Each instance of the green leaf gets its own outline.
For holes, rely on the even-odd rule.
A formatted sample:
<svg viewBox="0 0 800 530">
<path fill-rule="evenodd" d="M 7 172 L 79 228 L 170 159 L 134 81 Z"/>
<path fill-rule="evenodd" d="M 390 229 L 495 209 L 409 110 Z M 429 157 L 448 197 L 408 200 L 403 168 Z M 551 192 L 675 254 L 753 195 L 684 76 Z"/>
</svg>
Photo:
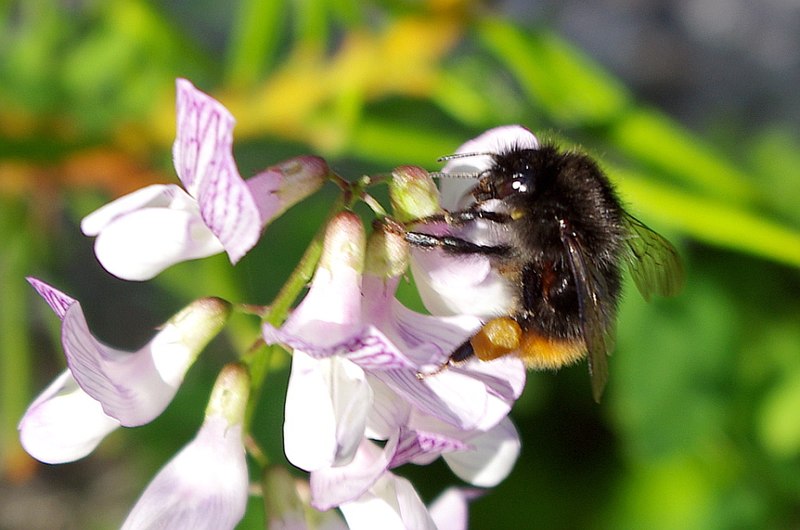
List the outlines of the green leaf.
<svg viewBox="0 0 800 530">
<path fill-rule="evenodd" d="M 488 19 L 478 26 L 478 38 L 516 77 L 528 97 L 543 108 L 556 122 L 566 125 L 596 124 L 608 121 L 621 112 L 629 102 L 629 95 L 623 86 L 595 63 L 559 37 L 547 31 L 526 32 L 509 22 L 497 19 Z"/>
<path fill-rule="evenodd" d="M 610 128 L 609 139 L 627 156 L 653 168 L 670 174 L 674 179 L 687 182 L 720 198 L 739 203 L 752 202 L 758 196 L 758 192 L 747 176 L 717 154 L 703 141 L 697 138 L 667 117 L 656 111 L 640 108 L 624 114 Z"/>
<path fill-rule="evenodd" d="M 262 1 L 258 0 L 244 0 L 239 5 L 231 33 L 231 41 L 227 58 L 227 79 L 233 86 L 250 86 L 261 77 L 277 54 L 277 50 L 285 25 L 285 15 L 288 8 L 287 2 L 283 0 Z"/>
</svg>

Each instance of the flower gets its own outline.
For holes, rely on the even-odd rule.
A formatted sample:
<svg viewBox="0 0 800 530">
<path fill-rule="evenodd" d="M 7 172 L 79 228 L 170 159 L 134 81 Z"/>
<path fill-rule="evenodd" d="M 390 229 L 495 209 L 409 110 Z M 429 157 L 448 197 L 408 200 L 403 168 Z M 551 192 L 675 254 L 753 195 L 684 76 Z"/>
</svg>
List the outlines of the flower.
<svg viewBox="0 0 800 530">
<path fill-rule="evenodd" d="M 294 158 L 270 168 L 246 181 L 239 174 L 232 152 L 233 117 L 219 102 L 198 90 L 186 79 L 177 79 L 177 133 L 173 151 L 175 169 L 185 189 L 173 184 L 148 186 L 118 199 L 100 208 L 83 219 L 81 229 L 87 236 L 96 236 L 95 253 L 101 264 L 112 274 L 126 280 L 148 280 L 168 267 L 182 261 L 210 256 L 225 251 L 234 265 L 256 244 L 264 227 L 285 210 L 320 187 L 328 173 L 328 166 L 321 158 L 308 156 Z"/>
<path fill-rule="evenodd" d="M 493 476 L 467 471 L 471 464 L 462 465 L 466 479 L 493 485 L 508 473 L 517 453 L 505 452 L 501 462 L 491 460 L 473 444 L 485 435 L 489 443 L 505 443 L 509 430 L 504 420 L 523 387 L 526 372 L 520 360 L 512 357 L 484 363 L 475 361 L 420 379 L 417 374 L 443 366 L 452 351 L 480 326 L 479 319 L 469 316 L 436 317 L 412 312 L 393 298 L 409 254 L 403 236 L 375 229 L 365 249 L 363 226 L 354 214 L 342 213 L 332 221 L 326 234 L 323 255 L 307 295 L 280 329 L 267 324 L 262 328 L 266 343 L 281 343 L 294 350 L 291 374 L 287 393 L 284 438 L 286 455 L 293 464 L 311 472 L 312 505 L 323 510 L 349 502 L 365 494 L 387 470 L 407 462 L 428 463 L 442 454 L 460 451 L 498 465 L 499 472 Z M 480 462 L 471 462 L 474 469 L 482 468 Z M 505 438 L 494 433 L 505 428 Z M 519 444 L 511 426 L 518 453 Z"/>
<path fill-rule="evenodd" d="M 171 318 L 147 344 L 136 352 L 126 352 L 109 347 L 97 340 L 90 331 L 79 302 L 38 279 L 28 278 L 30 283 L 62 320 L 62 343 L 69 370 L 63 373 L 31 404 L 19 423 L 20 437 L 24 447 L 34 457 L 48 463 L 66 462 L 88 455 L 105 436 L 119 425 L 130 427 L 148 423 L 161 414 L 175 395 L 187 370 L 207 343 L 220 331 L 230 313 L 230 305 L 221 299 L 207 298 L 195 301 Z"/>
<path fill-rule="evenodd" d="M 245 513 L 248 493 L 248 474 L 242 438 L 244 418 L 249 390 L 249 377 L 246 370 L 238 364 L 232 364 L 223 368 L 214 386 L 203 424 L 195 438 L 186 446 L 158 473 L 145 490 L 128 516 L 122 528 L 131 530 L 156 528 L 221 530 L 235 527 Z"/>
</svg>

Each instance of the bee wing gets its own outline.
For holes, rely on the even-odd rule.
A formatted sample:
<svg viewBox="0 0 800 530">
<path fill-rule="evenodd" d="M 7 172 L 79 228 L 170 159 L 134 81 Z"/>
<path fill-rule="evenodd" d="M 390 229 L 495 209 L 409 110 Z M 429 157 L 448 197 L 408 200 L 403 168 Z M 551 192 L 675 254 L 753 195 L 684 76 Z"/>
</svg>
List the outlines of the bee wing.
<svg viewBox="0 0 800 530">
<path fill-rule="evenodd" d="M 649 301 L 653 294 L 664 296 L 674 296 L 683 288 L 685 277 L 681 260 L 675 247 L 665 239 L 630 214 L 625 213 L 624 220 L 629 233 L 626 239 L 628 266 L 637 288 L 645 300 Z"/>
<path fill-rule="evenodd" d="M 606 311 L 604 301 L 608 299 L 608 289 L 604 275 L 594 264 L 592 260 L 587 258 L 582 246 L 576 235 L 567 228 L 566 223 L 561 222 L 561 239 L 567 253 L 576 288 L 582 330 L 587 349 L 588 363 L 594 399 L 599 402 L 608 379 L 608 369 L 607 356 L 613 345 L 613 319 Z"/>
</svg>

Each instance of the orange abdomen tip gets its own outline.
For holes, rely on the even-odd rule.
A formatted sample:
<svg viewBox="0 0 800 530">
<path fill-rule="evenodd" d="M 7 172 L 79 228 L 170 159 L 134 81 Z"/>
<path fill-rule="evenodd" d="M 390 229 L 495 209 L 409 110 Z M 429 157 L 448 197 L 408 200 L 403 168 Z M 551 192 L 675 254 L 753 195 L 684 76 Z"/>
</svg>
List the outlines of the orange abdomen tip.
<svg viewBox="0 0 800 530">
<path fill-rule="evenodd" d="M 487 322 L 478 333 L 471 338 L 470 342 L 476 356 L 482 361 L 486 361 L 507 355 L 515 351 L 519 348 L 522 331 L 518 323 L 513 319 L 509 317 L 499 317 Z"/>
<path fill-rule="evenodd" d="M 584 343 L 581 339 L 558 339 L 546 337 L 530 331 L 526 331 L 521 338 L 518 354 L 529 368 L 541 370 L 546 369 L 557 369 L 563 366 L 575 363 L 584 357 L 586 351 Z"/>
</svg>

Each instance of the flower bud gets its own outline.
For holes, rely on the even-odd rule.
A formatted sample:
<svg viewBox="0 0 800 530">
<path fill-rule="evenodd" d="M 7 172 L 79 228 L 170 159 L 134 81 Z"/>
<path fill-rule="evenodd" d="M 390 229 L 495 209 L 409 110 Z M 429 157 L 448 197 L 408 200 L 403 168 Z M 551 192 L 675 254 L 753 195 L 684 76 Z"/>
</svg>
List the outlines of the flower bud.
<svg viewBox="0 0 800 530">
<path fill-rule="evenodd" d="M 374 223 L 374 229 L 367 242 L 367 248 L 365 262 L 365 272 L 371 275 L 386 278 L 400 277 L 405 271 L 409 263 L 409 249 L 408 244 L 402 235 L 391 230 L 383 223 Z"/>
<path fill-rule="evenodd" d="M 232 363 L 225 366 L 218 376 L 212 391 L 206 410 L 206 417 L 216 416 L 225 418 L 229 426 L 239 425 L 243 423 L 250 389 L 250 380 L 248 372 L 241 364 Z"/>
<path fill-rule="evenodd" d="M 439 194 L 436 186 L 428 172 L 421 168 L 414 166 L 400 166 L 393 171 L 389 189 L 391 202 L 395 217 L 403 223 L 411 220 L 436 214 L 442 211 L 439 205 Z"/>
<path fill-rule="evenodd" d="M 341 268 L 351 269 L 359 273 L 363 271 L 366 237 L 363 225 L 359 217 L 352 212 L 344 211 L 336 215 L 329 223 L 327 227 L 323 246 L 323 250 L 319 265 L 332 272 Z"/>
<path fill-rule="evenodd" d="M 264 225 L 269 223 L 291 207 L 317 191 L 324 183 L 330 172 L 327 162 L 322 158 L 314 156 L 297 156 L 270 167 L 246 181 L 248 188 L 255 199 Z"/>
</svg>

